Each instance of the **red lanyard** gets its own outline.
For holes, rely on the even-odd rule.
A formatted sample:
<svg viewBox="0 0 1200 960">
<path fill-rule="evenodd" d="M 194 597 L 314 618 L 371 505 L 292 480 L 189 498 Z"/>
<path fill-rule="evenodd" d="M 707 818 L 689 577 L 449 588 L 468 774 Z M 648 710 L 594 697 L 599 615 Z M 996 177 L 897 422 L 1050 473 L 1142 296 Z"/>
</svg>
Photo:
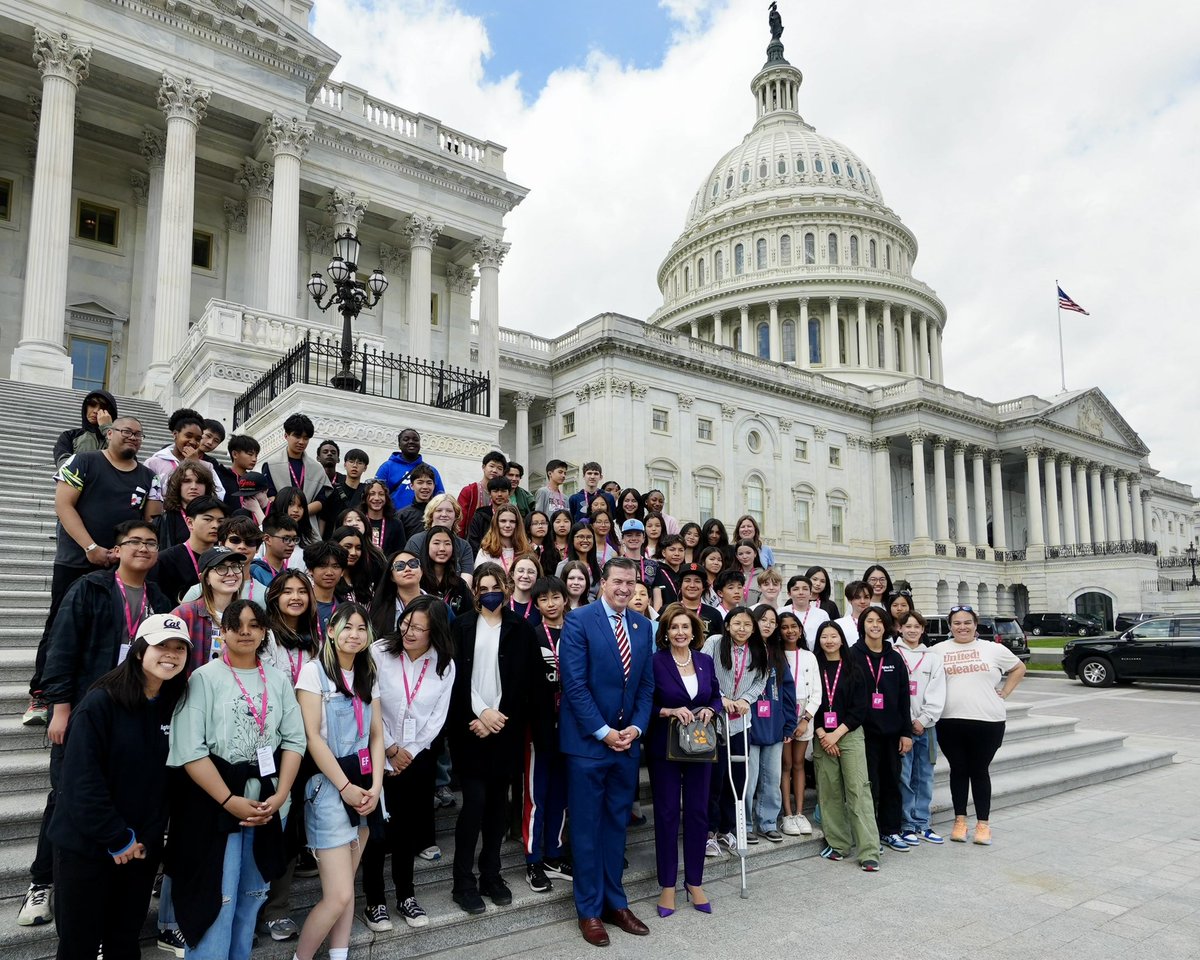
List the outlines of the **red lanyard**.
<svg viewBox="0 0 1200 960">
<path fill-rule="evenodd" d="M 748 651 L 748 644 L 739 646 L 734 644 L 735 663 L 734 682 L 734 688 L 732 692 L 732 696 L 736 696 L 746 669 L 746 662 Z"/>
<path fill-rule="evenodd" d="M 197 557 L 195 553 L 189 545 L 186 541 L 184 545 L 196 573 L 198 583 L 201 580 Z"/>
<path fill-rule="evenodd" d="M 411 708 L 413 702 L 418 694 L 430 663 L 430 658 L 426 655 L 424 664 L 417 680 L 415 687 L 410 691 L 406 665 L 402 663 L 402 677 L 405 689 L 407 707 Z M 361 719 L 360 721 L 359 733 L 361 737 Z M 361 713 L 361 703 L 358 708 Z"/>
<path fill-rule="evenodd" d="M 843 661 L 839 660 L 832 685 L 829 683 L 827 671 L 822 671 L 822 678 L 826 691 L 830 712 L 834 712 L 834 700 L 839 682 L 842 669 Z"/>
<path fill-rule="evenodd" d="M 871 667 L 871 656 L 870 652 L 866 652 L 866 657 L 869 671 L 873 677 L 876 692 L 878 692 L 886 651 L 880 653 L 880 658 L 877 670 Z"/>
<path fill-rule="evenodd" d="M 896 646 L 897 651 L 900 652 L 901 656 L 904 661 L 910 675 L 915 674 L 920 668 L 929 650 L 924 651 L 915 666 L 909 666 L 907 657 L 903 650 L 903 643 L 900 645 Z"/>
<path fill-rule="evenodd" d="M 137 627 L 145 616 L 147 608 L 147 596 L 144 583 L 139 613 L 135 624 L 125 587 L 119 575 L 115 573 L 115 580 L 123 598 L 129 641 L 133 641 Z"/>
<path fill-rule="evenodd" d="M 550 627 L 543 623 L 543 628 L 554 659 L 556 672 L 559 672 L 559 656 L 557 652 L 557 643 L 552 637 Z"/>
<path fill-rule="evenodd" d="M 294 486 L 298 488 L 302 491 L 303 489 L 306 467 L 302 465 L 301 471 L 298 479 L 292 467 L 290 457 L 288 460 L 288 470 Z"/>
<path fill-rule="evenodd" d="M 362 700 L 356 694 L 351 697 L 357 726 L 357 734 L 360 739 L 363 735 L 364 729 L 364 712 Z M 347 688 L 353 690 L 353 684 L 347 676 L 344 670 L 342 672 L 343 679 Z"/>
<path fill-rule="evenodd" d="M 528 603 L 522 604 L 522 618 L 527 620 L 533 608 L 532 600 Z M 517 608 L 515 599 L 510 598 L 510 610 L 517 613 Z"/>
<path fill-rule="evenodd" d="M 232 666 L 226 651 L 223 657 L 224 662 L 229 668 L 243 696 L 258 727 L 260 736 L 264 734 L 267 718 L 268 696 L 266 675 L 260 660 L 257 665 L 259 675 L 263 686 L 261 701 L 261 715 L 255 708 L 253 699 L 248 693 L 237 672 Z"/>
</svg>

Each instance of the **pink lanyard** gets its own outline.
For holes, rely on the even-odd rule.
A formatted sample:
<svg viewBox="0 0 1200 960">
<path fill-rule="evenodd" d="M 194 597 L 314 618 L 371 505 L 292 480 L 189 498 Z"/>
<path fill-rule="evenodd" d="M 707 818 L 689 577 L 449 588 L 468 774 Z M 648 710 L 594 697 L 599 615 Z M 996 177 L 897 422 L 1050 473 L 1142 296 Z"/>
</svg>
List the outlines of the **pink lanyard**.
<svg viewBox="0 0 1200 960">
<path fill-rule="evenodd" d="M 832 685 L 831 687 L 828 678 L 827 671 L 822 671 L 822 679 L 826 691 L 830 712 L 834 712 L 834 701 L 841 674 L 843 661 L 839 661 Z"/>
<path fill-rule="evenodd" d="M 356 694 L 351 697 L 357 726 L 357 734 L 360 739 L 363 735 L 364 729 L 364 712 L 362 700 Z M 342 671 L 343 679 L 348 690 L 353 688 L 352 684 L 346 675 L 346 671 Z"/>
<path fill-rule="evenodd" d="M 184 545 L 191 561 L 197 577 L 197 581 L 199 582 L 201 578 L 196 554 L 189 545 L 186 541 Z"/>
<path fill-rule="evenodd" d="M 899 645 L 895 648 L 900 652 L 901 656 L 904 661 L 910 675 L 910 676 L 916 673 L 920 668 L 926 656 L 928 651 L 923 652 L 920 657 L 915 666 L 909 666 L 907 657 Z"/>
<path fill-rule="evenodd" d="M 427 655 L 425 661 L 415 686 L 410 692 L 406 666 L 402 663 L 402 677 L 405 689 L 407 707 L 410 708 L 418 693 L 425 677 L 430 661 Z M 362 732 L 361 719 L 359 720 L 359 731 L 360 737 Z M 358 711 L 361 716 L 361 702 L 358 706 Z"/>
<path fill-rule="evenodd" d="M 745 672 L 748 649 L 748 644 L 740 646 L 734 644 L 735 661 L 734 686 L 731 699 L 737 694 L 740 685 Z"/>
<path fill-rule="evenodd" d="M 372 526 L 372 540 L 374 545 L 382 549 L 385 541 L 386 529 L 386 518 L 380 518 L 379 527 L 377 530 Z"/>
<path fill-rule="evenodd" d="M 267 718 L 268 696 L 266 676 L 261 660 L 258 664 L 258 671 L 263 687 L 261 699 L 261 715 L 255 708 L 253 699 L 248 693 L 237 672 L 232 666 L 226 650 L 222 660 L 230 670 L 243 696 L 258 727 L 260 736 L 264 734 Z"/>
<path fill-rule="evenodd" d="M 871 667 L 871 656 L 869 652 L 866 655 L 869 671 L 873 677 L 876 691 L 878 693 L 886 651 L 880 654 L 879 662 L 877 670 Z"/>
<path fill-rule="evenodd" d="M 522 618 L 527 620 L 533 608 L 532 600 L 531 602 L 522 605 Z M 516 600 L 510 598 L 510 610 L 517 612 Z"/>
<path fill-rule="evenodd" d="M 303 489 L 306 468 L 303 465 L 298 479 L 291 465 L 290 458 L 288 461 L 288 470 L 294 486 L 302 491 Z"/>
<path fill-rule="evenodd" d="M 119 575 L 115 573 L 115 580 L 123 598 L 129 641 L 133 641 L 137 627 L 145 616 L 147 608 L 147 596 L 144 584 L 139 612 L 136 623 L 133 618 L 125 587 Z"/>
<path fill-rule="evenodd" d="M 543 628 L 554 659 L 556 672 L 559 672 L 559 656 L 557 652 L 557 644 L 551 634 L 550 627 L 543 623 Z"/>
<path fill-rule="evenodd" d="M 290 671 L 294 686 L 297 681 L 304 663 L 302 651 L 297 651 L 297 656 L 295 661 L 293 661 L 291 652 L 285 648 L 285 653 L 288 659 Z"/>
<path fill-rule="evenodd" d="M 498 558 L 506 574 L 515 560 L 515 549 L 502 547 L 500 557 Z M 506 550 L 511 551 L 512 555 L 506 560 L 504 555 Z"/>
</svg>

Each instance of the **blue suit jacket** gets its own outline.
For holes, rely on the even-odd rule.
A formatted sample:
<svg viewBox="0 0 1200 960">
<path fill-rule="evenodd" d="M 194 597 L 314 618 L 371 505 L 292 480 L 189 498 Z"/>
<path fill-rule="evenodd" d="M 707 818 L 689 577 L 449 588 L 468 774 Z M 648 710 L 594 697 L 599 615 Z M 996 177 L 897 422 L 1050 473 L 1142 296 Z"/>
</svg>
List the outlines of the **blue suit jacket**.
<svg viewBox="0 0 1200 960">
<path fill-rule="evenodd" d="M 561 752 L 576 756 L 602 758 L 612 755 L 611 749 L 593 735 L 606 725 L 618 730 L 634 724 L 645 734 L 648 728 L 654 688 L 653 659 L 653 625 L 649 619 L 629 609 L 624 613 L 631 649 L 631 667 L 628 682 L 624 677 L 613 629 L 601 602 L 595 601 L 573 611 L 566 618 L 559 645 L 560 673 L 563 695 L 559 723 Z"/>
</svg>

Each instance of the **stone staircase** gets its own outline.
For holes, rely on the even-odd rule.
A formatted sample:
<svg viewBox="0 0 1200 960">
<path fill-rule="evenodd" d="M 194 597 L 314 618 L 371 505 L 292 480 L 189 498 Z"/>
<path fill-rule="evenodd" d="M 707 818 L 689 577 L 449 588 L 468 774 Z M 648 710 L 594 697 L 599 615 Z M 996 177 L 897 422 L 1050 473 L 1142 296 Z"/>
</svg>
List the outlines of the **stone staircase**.
<svg viewBox="0 0 1200 960">
<path fill-rule="evenodd" d="M 6 548 L 0 556 L 0 955 L 7 960 L 38 960 L 55 955 L 54 927 L 18 928 L 14 917 L 25 890 L 48 783 L 45 727 L 23 728 L 19 720 L 27 701 L 27 685 L 49 598 L 54 526 L 51 446 L 59 431 L 77 425 L 82 391 L 53 390 L 0 380 L 0 446 L 6 461 L 0 476 L 0 541 Z M 455 809 L 438 813 L 437 826 L 443 860 L 416 864 L 417 895 L 430 917 L 429 927 L 411 931 L 393 914 L 394 932 L 374 935 L 357 921 L 353 932 L 353 951 L 367 950 L 391 957 L 412 957 L 450 948 L 466 949 L 501 934 L 573 918 L 570 883 L 555 880 L 551 894 L 533 894 L 524 882 L 522 854 L 514 842 L 503 847 L 504 873 L 515 895 L 512 907 L 489 907 L 484 916 L 466 917 L 449 897 Z M 1074 719 L 1029 715 L 1030 704 L 1009 703 L 1006 741 L 993 764 L 994 805 L 999 808 L 1151 769 L 1170 762 L 1172 753 L 1126 748 L 1122 734 L 1078 730 Z M 626 886 L 632 899 L 656 895 L 653 830 L 648 826 L 628 832 Z M 815 856 L 821 847 L 819 830 L 813 838 L 788 838 L 779 846 L 763 842 L 749 849 L 748 868 L 754 870 L 788 860 Z M 119 409 L 142 417 L 147 436 L 142 453 L 147 457 L 166 442 L 165 413 L 153 404 L 118 397 Z M 294 917 L 300 922 L 320 894 L 316 879 L 296 879 L 292 895 Z M 941 760 L 935 773 L 934 818 L 941 823 L 950 818 L 947 768 Z M 739 873 L 736 856 L 707 861 L 706 876 L 714 879 Z M 288 960 L 295 945 L 262 940 L 255 957 Z M 641 786 L 644 812 L 652 817 L 651 797 L 644 771 Z M 145 957 L 161 957 L 152 944 L 153 925 L 147 921 Z"/>
</svg>

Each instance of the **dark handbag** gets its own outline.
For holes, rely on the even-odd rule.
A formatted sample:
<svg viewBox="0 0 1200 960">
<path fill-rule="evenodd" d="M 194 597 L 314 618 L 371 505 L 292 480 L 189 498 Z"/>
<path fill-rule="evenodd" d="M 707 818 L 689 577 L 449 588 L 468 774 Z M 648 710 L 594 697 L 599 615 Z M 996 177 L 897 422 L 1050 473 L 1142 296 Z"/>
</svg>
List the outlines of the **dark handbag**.
<svg viewBox="0 0 1200 960">
<path fill-rule="evenodd" d="M 716 723 L 711 720 L 706 723 L 696 719 L 686 725 L 672 716 L 667 739 L 667 759 L 675 761 L 707 763 L 715 763 L 717 759 L 717 742 Z"/>
</svg>

